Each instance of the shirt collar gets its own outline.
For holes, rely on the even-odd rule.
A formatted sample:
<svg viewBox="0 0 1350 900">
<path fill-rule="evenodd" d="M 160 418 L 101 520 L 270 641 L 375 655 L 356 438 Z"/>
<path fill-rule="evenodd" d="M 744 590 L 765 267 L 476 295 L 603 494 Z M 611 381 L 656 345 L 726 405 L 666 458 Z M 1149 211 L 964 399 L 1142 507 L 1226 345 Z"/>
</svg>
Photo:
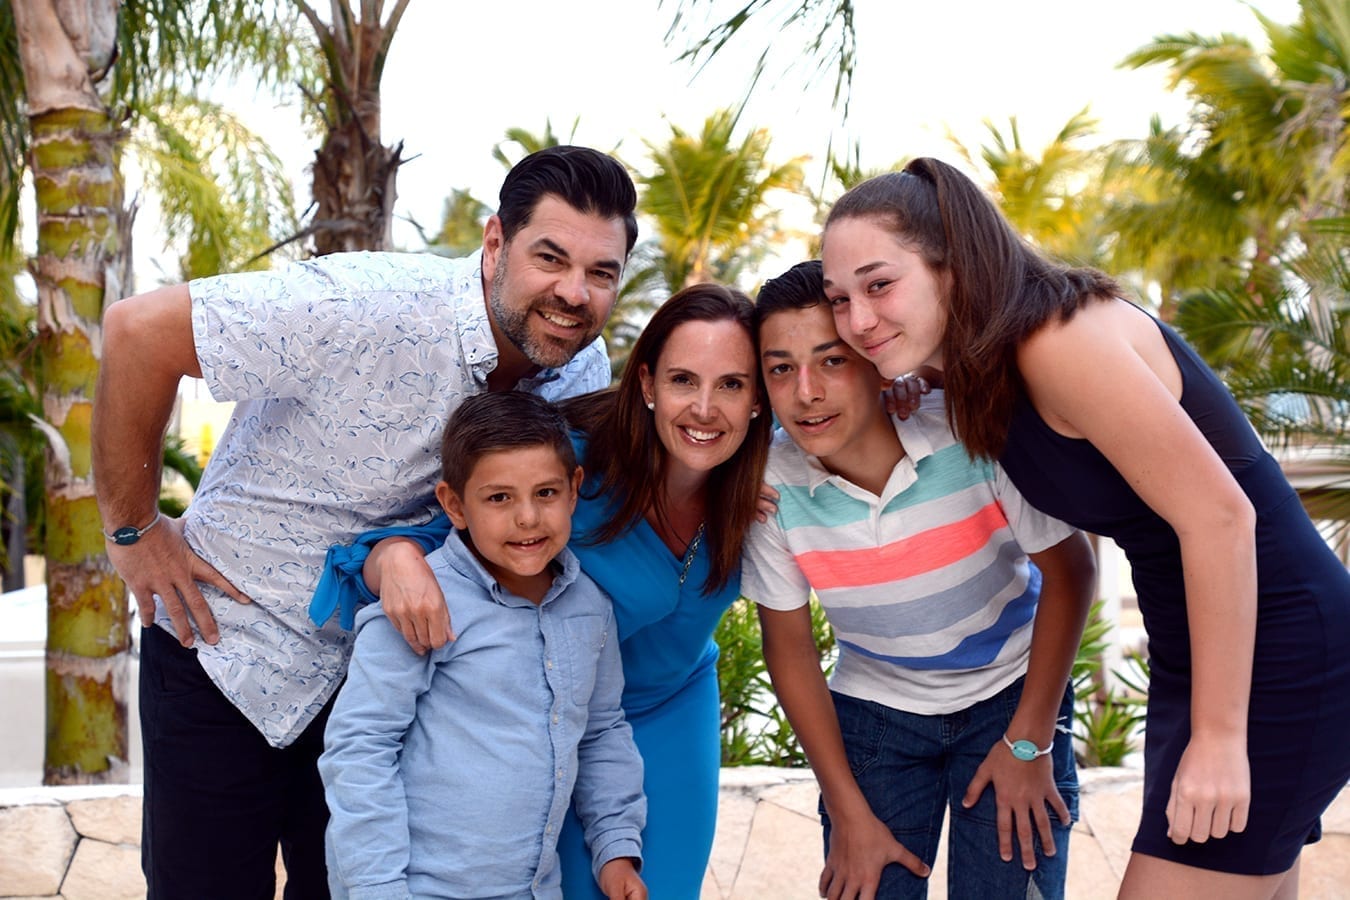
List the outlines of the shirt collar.
<svg viewBox="0 0 1350 900">
<path fill-rule="evenodd" d="M 493 601 L 503 606 L 533 605 L 528 601 L 508 591 L 487 571 L 462 538 L 458 529 L 452 529 L 445 542 L 444 546 L 449 563 L 458 573 L 486 591 Z M 565 547 L 554 560 L 554 575 L 552 584 L 539 605 L 542 606 L 550 602 L 576 581 L 580 573 L 579 561 L 569 548 Z"/>
<path fill-rule="evenodd" d="M 916 464 L 934 453 L 934 445 L 930 429 L 936 424 L 945 431 L 947 427 L 944 394 L 941 389 L 935 389 L 921 398 L 919 408 L 914 411 L 908 419 L 902 420 L 895 416 L 890 417 L 908 457 Z"/>
<path fill-rule="evenodd" d="M 928 429 L 927 419 L 939 415 L 945 423 L 944 396 L 940 390 L 935 390 L 921 399 L 919 411 L 903 420 L 891 414 L 891 421 L 905 453 L 888 479 L 883 495 L 888 497 L 905 489 L 917 480 L 917 464 L 934 453 L 934 445 Z M 813 497 L 817 488 L 826 483 L 852 484 L 844 478 L 829 471 L 817 457 L 799 450 L 806 461 L 808 472 L 808 494 Z M 791 441 L 784 431 L 783 439 Z"/>
</svg>

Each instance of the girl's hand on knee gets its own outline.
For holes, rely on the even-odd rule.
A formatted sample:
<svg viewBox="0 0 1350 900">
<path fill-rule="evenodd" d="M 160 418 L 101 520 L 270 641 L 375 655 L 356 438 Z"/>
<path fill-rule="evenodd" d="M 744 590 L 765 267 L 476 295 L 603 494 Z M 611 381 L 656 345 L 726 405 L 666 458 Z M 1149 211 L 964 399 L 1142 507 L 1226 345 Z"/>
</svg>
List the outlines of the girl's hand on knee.
<svg viewBox="0 0 1350 900">
<path fill-rule="evenodd" d="M 1223 838 L 1231 832 L 1240 832 L 1246 829 L 1251 796 L 1249 763 L 1246 755 L 1245 736 L 1211 737 L 1193 735 L 1182 756 L 1172 783 L 1166 813 L 1169 825 L 1168 836 L 1176 845 L 1191 841 L 1203 843 L 1212 838 Z"/>
<path fill-rule="evenodd" d="M 1055 856 L 1056 849 L 1049 810 L 1053 810 L 1063 825 L 1070 825 L 1071 817 L 1068 807 L 1055 786 L 1052 759 L 1047 755 L 1031 761 L 1017 760 L 1000 740 L 991 750 L 976 772 L 962 800 L 963 807 L 969 809 L 975 806 L 986 789 L 993 787 L 995 795 L 999 856 L 1007 863 L 1014 857 L 1013 836 L 1015 831 L 1024 870 L 1032 871 L 1036 868 L 1034 832 L 1039 834 L 1042 849 L 1046 856 Z"/>
</svg>

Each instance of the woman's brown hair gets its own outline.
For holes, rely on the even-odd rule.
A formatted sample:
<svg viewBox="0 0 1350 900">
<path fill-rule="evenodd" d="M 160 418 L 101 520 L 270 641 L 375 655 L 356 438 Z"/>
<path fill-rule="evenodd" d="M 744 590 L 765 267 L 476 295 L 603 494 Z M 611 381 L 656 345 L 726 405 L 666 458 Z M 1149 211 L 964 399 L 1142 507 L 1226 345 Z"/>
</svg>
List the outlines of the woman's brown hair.
<svg viewBox="0 0 1350 900">
<path fill-rule="evenodd" d="M 1015 402 L 1023 388 L 1016 360 L 1017 345 L 1052 319 L 1066 320 L 1091 299 L 1119 296 L 1122 290 L 1112 278 L 1094 269 L 1068 267 L 1045 258 L 1016 233 L 990 199 L 971 180 L 953 167 L 933 158 L 915 158 L 900 171 L 873 177 L 851 188 L 833 206 L 824 225 L 827 238 L 830 224 L 846 218 L 867 218 L 875 221 L 920 255 L 935 273 L 947 272 L 950 281 L 942 346 L 946 411 L 954 432 L 972 457 L 998 458 L 1004 448 Z"/>
<path fill-rule="evenodd" d="M 671 334 L 685 322 L 734 322 L 742 328 L 754 346 L 753 304 L 743 292 L 717 284 L 701 283 L 681 290 L 660 306 L 637 338 L 618 386 L 564 402 L 562 407 L 573 426 L 585 433 L 588 444 L 585 454 L 586 482 L 582 494 L 611 498 L 607 523 L 581 538 L 598 543 L 609 542 L 636 525 L 650 508 L 661 516 L 661 493 L 668 460 L 643 397 L 640 373 L 644 366 L 653 373 Z M 754 518 L 771 435 L 771 416 L 751 418 L 744 442 L 731 458 L 710 471 L 707 487 L 705 537 L 711 568 L 703 591 L 708 594 L 725 587 L 739 570 L 743 542 Z M 754 389 L 761 399 L 765 396 L 757 363 Z"/>
</svg>

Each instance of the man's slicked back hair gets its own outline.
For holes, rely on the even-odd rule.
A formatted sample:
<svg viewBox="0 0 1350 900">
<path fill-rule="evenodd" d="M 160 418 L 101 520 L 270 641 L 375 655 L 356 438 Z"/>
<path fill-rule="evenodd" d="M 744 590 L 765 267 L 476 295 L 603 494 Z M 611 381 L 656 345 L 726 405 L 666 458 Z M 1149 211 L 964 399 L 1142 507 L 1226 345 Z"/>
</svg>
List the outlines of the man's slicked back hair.
<svg viewBox="0 0 1350 900">
<path fill-rule="evenodd" d="M 501 222 L 503 237 L 508 243 L 520 229 L 527 225 L 539 201 L 546 195 L 556 196 L 580 212 L 623 221 L 627 240 L 626 252 L 631 252 L 637 238 L 636 205 L 636 189 L 631 177 L 622 164 L 610 156 L 590 148 L 570 145 L 559 145 L 537 151 L 525 157 L 508 172 L 500 190 L 497 214 Z"/>
</svg>

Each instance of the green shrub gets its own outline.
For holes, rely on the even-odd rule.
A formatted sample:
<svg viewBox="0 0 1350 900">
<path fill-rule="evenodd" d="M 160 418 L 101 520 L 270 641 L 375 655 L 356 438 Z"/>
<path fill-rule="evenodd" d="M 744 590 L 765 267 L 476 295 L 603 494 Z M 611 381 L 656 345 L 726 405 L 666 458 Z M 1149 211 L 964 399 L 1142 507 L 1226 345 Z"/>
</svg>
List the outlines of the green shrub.
<svg viewBox="0 0 1350 900">
<path fill-rule="evenodd" d="M 806 766 L 807 760 L 774 694 L 762 655 L 762 637 L 754 604 L 742 597 L 727 611 L 714 636 L 721 649 L 718 672 L 721 695 L 721 745 L 723 766 L 769 765 L 780 766 Z M 1136 652 L 1127 653 L 1125 669 L 1112 672 L 1120 687 L 1105 687 L 1101 660 L 1114 625 L 1102 618 L 1102 602 L 1094 603 L 1071 671 L 1076 700 L 1074 733 L 1078 747 L 1077 758 L 1081 766 L 1117 766 L 1136 749 L 1136 735 L 1144 717 L 1148 679 L 1148 663 Z M 835 647 L 833 632 L 814 597 L 811 603 L 813 630 L 825 673 L 832 671 Z"/>
<path fill-rule="evenodd" d="M 1132 651 L 1125 656 L 1126 671 L 1114 670 L 1112 674 L 1123 687 L 1107 687 L 1102 671 L 1102 655 L 1108 645 L 1107 637 L 1114 626 L 1102 617 L 1103 602 L 1099 601 L 1092 606 L 1072 671 L 1075 698 L 1074 735 L 1077 740 L 1077 761 L 1082 766 L 1119 766 L 1136 748 L 1136 734 L 1144 720 L 1148 679 L 1148 664 L 1141 655 Z"/>
<path fill-rule="evenodd" d="M 721 649 L 718 672 L 721 695 L 721 730 L 722 764 L 726 766 L 768 765 L 779 766 L 806 766 L 806 758 L 774 694 L 762 654 L 762 637 L 754 603 L 742 597 L 726 613 L 714 636 Z M 811 604 L 813 630 L 827 676 L 833 665 L 834 637 L 823 612 L 813 598 Z"/>
</svg>

